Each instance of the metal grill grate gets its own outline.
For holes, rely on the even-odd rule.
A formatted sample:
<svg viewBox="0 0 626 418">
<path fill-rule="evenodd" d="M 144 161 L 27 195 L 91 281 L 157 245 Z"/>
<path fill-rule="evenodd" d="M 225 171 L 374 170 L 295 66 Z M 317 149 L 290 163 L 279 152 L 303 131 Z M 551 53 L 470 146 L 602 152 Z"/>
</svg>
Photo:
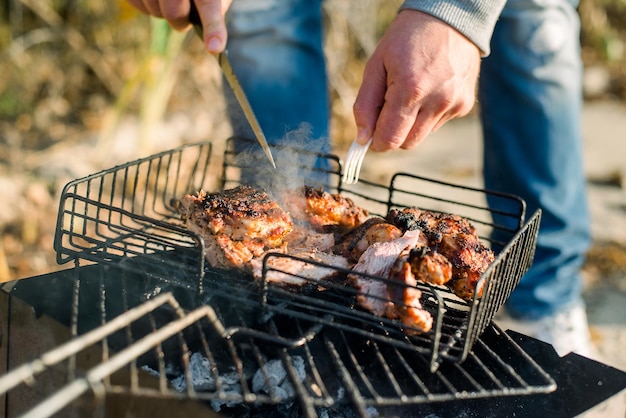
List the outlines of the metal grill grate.
<svg viewBox="0 0 626 418">
<path fill-rule="evenodd" d="M 121 276 L 125 305 L 121 307 L 99 299 L 103 312 L 84 316 L 80 312 L 90 299 L 76 300 L 77 311 L 73 313 L 77 334 L 99 326 L 158 293 L 171 292 L 187 313 L 210 307 L 203 315 L 213 311 L 221 320 L 210 321 L 217 344 L 233 344 L 233 336 L 243 336 L 250 341 L 225 349 L 231 353 L 246 347 L 258 347 L 269 344 L 282 350 L 307 350 L 317 343 L 325 361 L 331 359 L 343 378 L 334 385 L 343 389 L 357 409 L 382 403 L 431 401 L 438 391 L 430 389 L 420 396 L 400 393 L 381 395 L 363 378 L 381 371 L 363 369 L 352 354 L 342 351 L 345 341 L 367 342 L 381 351 L 373 354 L 378 358 L 394 351 L 394 364 L 403 364 L 398 353 L 426 363 L 425 371 L 436 374 L 450 363 L 468 363 L 481 334 L 490 327 L 491 320 L 532 262 L 541 212 L 526 218 L 525 202 L 514 196 L 450 184 L 404 173 L 397 173 L 386 186 L 364 180 L 347 188 L 341 182 L 341 161 L 333 155 L 298 152 L 296 169 L 306 168 L 328 191 L 341 193 L 374 214 L 384 215 L 391 209 L 412 206 L 431 211 L 452 213 L 466 217 L 474 224 L 480 236 L 497 254 L 496 260 L 480 279 L 484 295 L 468 303 L 459 299 L 447 288 L 420 284 L 422 304 L 432 313 L 435 323 L 432 332 L 414 336 L 408 334 L 402 324 L 355 308 L 356 290 L 339 281 L 316 283 L 297 293 L 265 282 L 256 283 L 249 277 L 233 271 L 216 271 L 205 266 L 203 240 L 185 229 L 176 214 L 175 201 L 184 195 L 202 189 L 212 191 L 240 184 L 247 170 L 267 164 L 262 154 L 248 156 L 244 160 L 235 150 L 248 142 L 232 138 L 223 157 L 221 177 L 209 175 L 216 167 L 209 143 L 193 144 L 122 165 L 70 183 L 65 187 L 61 198 L 55 246 L 59 263 L 73 261 L 82 272 L 88 262 L 96 262 L 103 273 L 97 288 L 107 287 Z M 296 394 L 306 411 L 313 407 L 332 407 L 338 394 L 317 396 L 314 390 L 305 397 L 298 382 L 293 381 Z M 516 387 L 528 393 L 550 389 L 550 384 L 521 384 L 518 378 L 503 378 L 505 388 L 496 387 L 496 393 L 516 393 Z M 286 170 L 255 178 L 272 179 L 265 187 L 293 186 L 294 176 Z M 275 154 L 277 163 L 289 166 L 295 150 L 277 147 Z M 481 379 L 476 379 L 477 384 L 468 391 L 474 396 L 494 396 L 493 389 L 483 391 Z M 267 402 L 263 398 L 245 391 L 235 402 Z M 464 395 L 467 391 L 451 386 L 441 400 Z M 493 213 L 486 202 L 497 200 L 508 210 Z M 497 372 L 482 372 L 487 378 L 507 373 L 507 367 Z M 392 377 L 387 384 L 394 388 L 404 386 Z M 85 326 L 86 318 L 97 318 L 99 323 Z M 318 375 L 310 364 L 306 376 Z M 125 341 L 117 334 L 106 341 Z M 268 403 L 281 403 L 271 393 Z M 232 359 L 233 365 L 241 366 L 242 360 Z M 364 382 L 350 382 L 357 375 Z M 163 375 L 163 368 L 158 364 L 159 377 Z M 293 372 L 287 361 L 284 370 Z M 221 400 L 225 395 L 218 393 L 213 395 Z M 335 268 L 340 275 L 348 272 Z M 382 282 L 386 278 L 371 277 Z"/>
<path fill-rule="evenodd" d="M 128 394 L 136 397 L 203 400 L 227 416 L 266 416 L 270 409 L 293 408 L 298 416 L 313 417 L 340 410 L 348 416 L 368 417 L 380 408 L 446 401 L 551 392 L 556 384 L 513 340 L 496 328 L 490 326 L 463 363 L 445 363 L 434 373 L 429 372 L 429 359 L 415 350 L 378 342 L 338 329 L 274 313 L 259 318 L 260 305 L 256 293 L 242 282 L 242 294 L 236 297 L 223 286 L 223 271 L 208 271 L 204 287 L 213 305 L 198 303 L 198 307 L 188 309 L 185 305 L 194 305 L 195 291 L 175 287 L 170 283 L 143 277 L 116 266 L 76 264 L 55 286 L 60 293 L 55 297 L 73 307 L 71 326 L 76 335 L 69 341 L 0 377 L 0 394 L 18 391 L 45 383 L 50 373 L 63 376 L 62 385 L 22 416 L 29 417 L 52 416 L 74 401 L 87 396 L 103 402 L 107 395 Z M 76 359 L 95 348 L 100 352 L 89 365 Z M 158 284 L 164 289 L 159 295 L 145 292 Z"/>
<path fill-rule="evenodd" d="M 265 309 L 322 323 L 325 315 L 332 314 L 332 319 L 325 324 L 402 347 L 410 346 L 430 356 L 430 368 L 434 371 L 443 360 L 463 362 L 478 337 L 532 263 L 541 212 L 534 213 L 525 223 L 525 203 L 515 196 L 456 185 L 404 173 L 394 175 L 389 185 L 385 186 L 364 180 L 348 188 L 341 183 L 341 163 L 336 156 L 276 147 L 276 161 L 299 172 L 309 172 L 312 178 L 323 178 L 326 188 L 343 194 L 374 214 L 385 215 L 391 209 L 412 206 L 431 211 L 452 213 L 466 217 L 474 224 L 481 239 L 488 243 L 497 254 L 496 260 L 478 283 L 484 289 L 482 299 L 475 298 L 469 304 L 456 298 L 447 288 L 419 285 L 423 293 L 422 302 L 433 314 L 435 321 L 434 332 L 418 337 L 408 337 L 402 324 L 354 309 L 355 290 L 348 286 L 330 283 L 325 286 L 335 292 L 313 292 L 297 294 L 263 283 L 261 300 Z M 208 171 L 215 168 L 209 143 L 190 145 L 122 165 L 70 183 L 65 187 L 61 198 L 55 246 L 60 263 L 78 259 L 119 264 L 148 276 L 177 282 L 178 286 L 193 288 L 201 295 L 205 271 L 204 244 L 201 238 L 189 232 L 178 219 L 174 202 L 186 193 L 191 193 L 202 188 L 231 187 L 241 182 L 241 174 L 268 163 L 261 153 L 241 154 L 234 151 L 246 147 L 249 141 L 234 138 L 229 141 L 222 163 L 222 178 L 212 177 Z M 253 180 L 263 179 L 265 187 L 296 187 L 294 174 L 285 170 L 257 176 Z M 499 200 L 499 207 L 509 207 L 507 211 L 493 212 L 487 204 L 487 200 Z"/>
<path fill-rule="evenodd" d="M 480 280 L 478 286 L 484 288 L 482 298 L 476 297 L 469 303 L 460 299 L 447 287 L 424 284 L 416 285 L 422 292 L 421 303 L 434 317 L 433 330 L 426 334 L 412 336 L 412 329 L 400 322 L 375 316 L 368 312 L 358 310 L 355 300 L 360 291 L 339 281 L 315 281 L 297 273 L 288 273 L 269 267 L 272 258 L 295 258 L 284 254 L 267 255 L 265 262 L 266 268 L 265 277 L 274 272 L 281 272 L 323 290 L 310 293 L 291 291 L 263 280 L 263 297 L 264 307 L 284 315 L 322 322 L 322 315 L 332 314 L 333 318 L 325 324 L 393 345 L 417 350 L 430 356 L 430 370 L 436 369 L 442 360 L 463 361 L 477 339 L 506 300 L 532 262 L 539 223 L 540 213 L 535 213 L 528 223 L 519 230 L 512 241 L 499 253 L 496 259 Z M 386 283 L 391 281 L 384 278 L 366 276 L 371 280 Z M 335 268 L 336 272 L 355 274 L 346 270 Z M 404 301 L 392 300 L 395 305 L 402 306 Z M 318 264 L 304 259 L 298 260 L 305 263 Z M 394 286 L 408 286 L 393 282 Z"/>
<path fill-rule="evenodd" d="M 183 147 L 115 167 L 69 183 L 64 188 L 60 202 L 54 246 L 59 264 L 78 259 L 102 262 L 124 263 L 131 256 L 140 260 L 142 256 L 167 251 L 176 255 L 155 266 L 153 258 L 148 260 L 152 265 L 144 266 L 140 263 L 131 264 L 139 271 L 161 277 L 169 277 L 172 271 L 184 270 L 185 285 L 199 287 L 204 273 L 204 254 L 202 241 L 187 232 L 176 219 L 176 211 L 172 199 L 178 198 L 188 191 L 208 186 L 208 176 L 212 155 L 211 143 L 202 143 Z"/>
<path fill-rule="evenodd" d="M 435 370 L 442 361 L 463 361 L 480 335 L 531 265 L 534 255 L 541 214 L 539 210 L 526 219 L 526 203 L 517 196 L 447 183 L 406 173 L 396 173 L 387 186 L 364 180 L 353 186 L 346 186 L 341 183 L 341 165 L 334 156 L 322 155 L 335 170 L 327 170 L 328 180 L 324 185 L 327 189 L 334 189 L 374 214 L 385 216 L 391 209 L 415 206 L 424 210 L 461 215 L 472 222 L 482 240 L 488 243 L 498 256 L 493 264 L 483 275 L 478 286 L 484 289 L 482 298 L 476 298 L 468 303 L 457 298 L 448 288 L 418 285 L 423 292 L 422 303 L 433 315 L 435 320 L 434 331 L 423 337 L 408 337 L 404 325 L 396 321 L 390 321 L 354 309 L 356 290 L 343 284 L 324 283 L 323 288 L 335 291 L 310 294 L 296 294 L 263 282 L 263 299 L 265 307 L 287 315 L 313 320 L 329 313 L 333 313 L 333 320 L 325 324 L 399 346 L 408 346 L 430 355 L 430 368 Z M 225 155 L 222 186 L 231 187 L 239 184 L 239 179 L 233 169 L 244 171 L 267 163 L 261 153 L 248 155 L 243 159 L 232 150 L 246 146 L 231 144 Z M 297 186 L 289 172 L 273 172 L 267 177 L 262 169 L 256 178 L 266 187 Z M 316 287 L 316 283 L 299 274 L 289 273 L 292 277 Z M 305 172 L 319 170 L 314 167 L 303 167 L 301 163 L 297 168 Z M 506 210 L 495 211 L 489 207 L 488 202 Z M 285 161 L 293 161 L 288 149 Z M 269 176 L 274 184 L 264 183 Z M 384 283 L 385 278 L 370 278 Z M 394 301 L 395 305 L 403 305 L 401 301 Z M 272 257 L 289 257 L 281 254 Z M 349 273 L 336 268 L 339 273 Z M 233 139 L 236 144 L 243 140 Z M 282 151 L 278 148 L 279 159 Z"/>
</svg>

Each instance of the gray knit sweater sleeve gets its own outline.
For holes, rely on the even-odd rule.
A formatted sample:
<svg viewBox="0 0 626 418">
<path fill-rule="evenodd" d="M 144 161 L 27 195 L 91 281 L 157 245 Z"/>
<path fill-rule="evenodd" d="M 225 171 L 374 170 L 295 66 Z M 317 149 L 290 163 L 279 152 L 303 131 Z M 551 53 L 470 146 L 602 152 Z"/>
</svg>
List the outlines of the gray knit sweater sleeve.
<svg viewBox="0 0 626 418">
<path fill-rule="evenodd" d="M 400 10 L 407 9 L 422 11 L 435 17 L 449 24 L 468 38 L 480 49 L 483 56 L 489 55 L 490 49 L 490 41 L 497 20 L 505 4 L 506 0 L 405 0 L 400 9 Z"/>
</svg>

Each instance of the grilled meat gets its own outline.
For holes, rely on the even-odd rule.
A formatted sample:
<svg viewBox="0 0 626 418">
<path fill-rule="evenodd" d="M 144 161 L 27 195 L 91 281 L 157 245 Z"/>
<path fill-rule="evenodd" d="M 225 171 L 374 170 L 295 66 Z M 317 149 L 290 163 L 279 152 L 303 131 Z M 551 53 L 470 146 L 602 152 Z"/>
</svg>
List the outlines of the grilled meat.
<svg viewBox="0 0 626 418">
<path fill-rule="evenodd" d="M 451 286 L 456 295 L 464 299 L 468 300 L 473 298 L 478 280 L 495 258 L 493 251 L 482 244 L 474 228 L 467 219 L 454 215 L 425 211 L 415 208 L 406 208 L 402 210 L 393 209 L 388 213 L 387 220 L 404 231 L 418 229 L 423 231 L 428 240 L 428 246 L 433 253 L 437 253 L 445 257 L 449 262 L 452 269 Z M 439 268 L 444 280 L 446 269 L 441 260 L 431 259 L 436 265 L 429 266 L 434 273 Z M 420 268 L 430 269 L 422 265 L 413 272 L 419 276 L 417 272 Z M 478 289 L 477 297 L 482 296 L 482 289 Z M 439 280 L 430 283 L 439 284 Z M 429 277 L 436 277 L 438 273 Z"/>
<path fill-rule="evenodd" d="M 459 216 L 409 208 L 391 210 L 386 218 L 370 217 L 367 211 L 357 206 L 351 199 L 306 186 L 286 193 L 284 197 L 284 209 L 265 192 L 244 185 L 219 193 L 208 193 L 201 191 L 193 195 L 186 195 L 180 202 L 179 211 L 188 228 L 204 239 L 207 260 L 213 267 L 250 269 L 257 278 L 261 276 L 262 262 L 261 257 L 268 251 L 276 251 L 321 262 L 336 267 L 348 268 L 355 263 L 354 271 L 387 278 L 402 251 L 407 251 L 395 274 L 404 277 L 403 281 L 420 281 L 438 285 L 449 285 L 460 298 L 469 299 L 474 297 L 478 280 L 495 258 L 493 252 L 481 243 L 474 228 L 468 220 Z M 389 302 L 389 290 L 385 284 L 375 280 L 361 279 L 359 275 L 353 275 L 351 282 L 361 293 L 357 298 L 360 305 L 378 315 L 391 315 L 395 305 Z M 276 269 L 283 270 L 283 274 L 276 273 L 269 281 L 296 285 L 308 277 L 315 281 L 330 275 L 332 268 L 325 269 L 287 258 L 274 258 Z M 298 280 L 288 277 L 291 271 L 301 276 Z M 477 296 L 481 296 L 483 290 L 479 288 Z M 410 266 L 410 275 L 404 270 Z"/>
<path fill-rule="evenodd" d="M 284 286 L 302 286 L 306 284 L 313 284 L 322 280 L 329 280 L 341 274 L 337 268 L 349 269 L 352 265 L 346 258 L 320 251 L 314 248 L 310 249 L 290 250 L 287 253 L 292 257 L 267 257 L 267 266 L 272 269 L 266 272 L 266 280 L 271 283 L 277 283 Z M 250 261 L 250 266 L 254 277 L 258 280 L 262 280 L 263 260 L 264 257 L 256 257 Z M 322 266 L 294 258 L 295 257 L 320 263 L 326 266 Z M 276 251 L 269 251 L 275 254 Z"/>
<path fill-rule="evenodd" d="M 387 242 L 401 237 L 403 233 L 400 229 L 379 217 L 372 217 L 342 236 L 340 241 L 333 247 L 333 253 L 345 256 L 352 262 L 356 263 L 364 252 L 373 244 L 377 242 Z"/>
<path fill-rule="evenodd" d="M 407 263 L 410 265 L 412 273 L 416 279 L 422 282 L 438 285 L 443 285 L 449 282 L 452 277 L 452 266 L 448 259 L 443 255 L 434 251 L 428 247 L 412 249 L 407 259 Z"/>
<path fill-rule="evenodd" d="M 291 215 L 294 220 L 307 223 L 314 229 L 319 232 L 344 232 L 348 231 L 364 222 L 369 216 L 368 212 L 355 204 L 351 199 L 344 197 L 339 194 L 332 194 L 327 192 L 320 188 L 315 188 L 308 186 L 303 187 L 285 193 L 283 200 L 283 206 Z"/>
<path fill-rule="evenodd" d="M 476 235 L 475 229 L 466 218 L 456 215 L 421 210 L 417 208 L 410 207 L 400 210 L 396 209 L 392 209 L 387 216 L 388 221 L 399 228 L 404 231 L 418 229 L 422 230 L 428 238 L 430 243 L 437 243 L 441 241 L 445 235 L 452 235 L 463 234 Z"/>
<path fill-rule="evenodd" d="M 459 234 L 453 237 L 451 236 L 444 236 L 441 242 L 438 246 L 438 251 L 446 257 L 452 265 L 453 275 L 453 280 L 452 287 L 456 295 L 467 300 L 474 298 L 475 288 L 478 297 L 482 297 L 482 288 L 476 289 L 478 281 L 482 275 L 493 262 L 495 258 L 495 254 L 481 243 L 476 235 L 464 234 Z"/>
<path fill-rule="evenodd" d="M 330 253 L 335 244 L 335 235 L 331 233 L 322 233 L 313 231 L 300 225 L 294 224 L 292 231 L 287 234 L 284 238 L 284 240 L 290 250 L 305 249 L 316 249 L 319 251 L 328 252 Z"/>
<path fill-rule="evenodd" d="M 365 273 L 369 275 L 387 278 L 402 251 L 416 247 L 425 241 L 424 235 L 418 230 L 406 232 L 402 237 L 386 242 L 373 243 L 362 255 L 352 270 L 358 273 Z M 382 280 L 371 278 L 358 274 L 352 274 L 348 276 L 351 283 L 359 292 L 356 298 L 358 305 L 378 316 L 386 316 L 388 312 L 393 312 L 393 305 L 390 300 L 386 283 Z"/>
<path fill-rule="evenodd" d="M 430 313 L 422 307 L 420 300 L 422 294 L 421 290 L 417 288 L 417 281 L 416 277 L 413 273 L 413 266 L 409 263 L 410 255 L 416 250 L 411 250 L 407 248 L 399 256 L 391 270 L 389 277 L 394 283 L 388 283 L 387 285 L 389 296 L 392 301 L 385 315 L 391 318 L 397 318 L 408 327 L 405 331 L 409 334 L 417 334 L 423 332 L 428 332 L 432 327 L 433 319 Z"/>
<path fill-rule="evenodd" d="M 268 250 L 281 247 L 284 243 L 284 236 L 292 230 L 293 222 L 289 214 L 280 207 L 277 202 L 269 198 L 268 193 L 246 186 L 240 186 L 220 193 L 210 193 L 200 191 L 193 195 L 186 195 L 182 198 L 178 209 L 188 228 L 197 234 L 204 240 L 207 261 L 214 267 L 223 268 L 243 268 L 253 258 Z"/>
</svg>

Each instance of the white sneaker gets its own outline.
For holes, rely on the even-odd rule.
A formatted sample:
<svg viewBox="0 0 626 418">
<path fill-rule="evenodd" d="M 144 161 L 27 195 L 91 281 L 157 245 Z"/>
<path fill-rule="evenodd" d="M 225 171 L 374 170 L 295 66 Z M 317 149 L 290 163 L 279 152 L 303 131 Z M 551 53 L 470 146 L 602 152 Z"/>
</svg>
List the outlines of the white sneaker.
<svg viewBox="0 0 626 418">
<path fill-rule="evenodd" d="M 584 304 L 580 304 L 561 312 L 553 316 L 542 318 L 538 320 L 521 320 L 512 318 L 505 313 L 499 313 L 495 316 L 494 321 L 498 326 L 504 330 L 509 329 L 529 336 L 548 343 L 552 345 L 559 356 L 563 356 L 571 352 L 590 358 L 595 358 L 596 354 L 591 342 L 591 338 Z"/>
</svg>

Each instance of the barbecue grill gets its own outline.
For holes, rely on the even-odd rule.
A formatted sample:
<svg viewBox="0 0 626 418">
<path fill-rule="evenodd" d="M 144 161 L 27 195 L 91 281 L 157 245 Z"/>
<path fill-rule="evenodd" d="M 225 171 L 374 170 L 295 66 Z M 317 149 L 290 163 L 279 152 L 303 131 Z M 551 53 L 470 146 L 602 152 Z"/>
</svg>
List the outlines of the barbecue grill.
<svg viewBox="0 0 626 418">
<path fill-rule="evenodd" d="M 205 402 L 213 410 L 229 416 L 371 416 L 411 405 L 443 405 L 455 402 L 508 398 L 515 399 L 553 393 L 558 387 L 556 380 L 508 334 L 497 328 L 491 320 L 532 262 L 541 212 L 527 216 L 524 201 L 514 196 L 455 185 L 404 173 L 395 174 L 388 186 L 364 180 L 347 188 L 341 182 L 341 161 L 335 156 L 298 151 L 297 171 L 311 171 L 325 189 L 345 195 L 374 214 L 386 214 L 390 209 L 411 206 L 465 216 L 475 225 L 480 236 L 498 255 L 478 283 L 483 295 L 464 302 L 445 287 L 419 284 L 422 305 L 435 317 L 432 332 L 414 335 L 401 323 L 376 316 L 355 306 L 356 289 L 328 280 L 317 282 L 296 275 L 304 284 L 298 292 L 267 282 L 270 257 L 292 257 L 284 254 L 266 255 L 262 281 L 256 282 L 244 272 L 211 268 L 205 262 L 203 240 L 184 228 L 176 212 L 176 199 L 196 190 L 219 190 L 239 184 L 247 171 L 269 165 L 262 155 L 236 153 L 248 141 L 232 138 L 219 164 L 210 143 L 192 144 L 112 168 L 69 183 L 62 192 L 54 246 L 59 263 L 74 263 L 71 269 L 41 278 L 45 291 L 18 284 L 11 291 L 70 328 L 72 339 L 0 377 L 0 393 L 11 393 L 52 379 L 61 383 L 38 403 L 19 413 L 33 417 L 61 415 L 72 402 L 91 396 L 97 399 L 123 394 L 152 399 L 189 399 Z M 275 172 L 265 187 L 292 186 L 293 174 Z M 278 166 L 293 162 L 293 148 L 274 148 Z M 491 212 L 486 199 L 500 199 L 510 211 Z M 83 363 L 96 350 L 95 362 Z M 345 274 L 339 267 L 324 266 Z"/>
</svg>

